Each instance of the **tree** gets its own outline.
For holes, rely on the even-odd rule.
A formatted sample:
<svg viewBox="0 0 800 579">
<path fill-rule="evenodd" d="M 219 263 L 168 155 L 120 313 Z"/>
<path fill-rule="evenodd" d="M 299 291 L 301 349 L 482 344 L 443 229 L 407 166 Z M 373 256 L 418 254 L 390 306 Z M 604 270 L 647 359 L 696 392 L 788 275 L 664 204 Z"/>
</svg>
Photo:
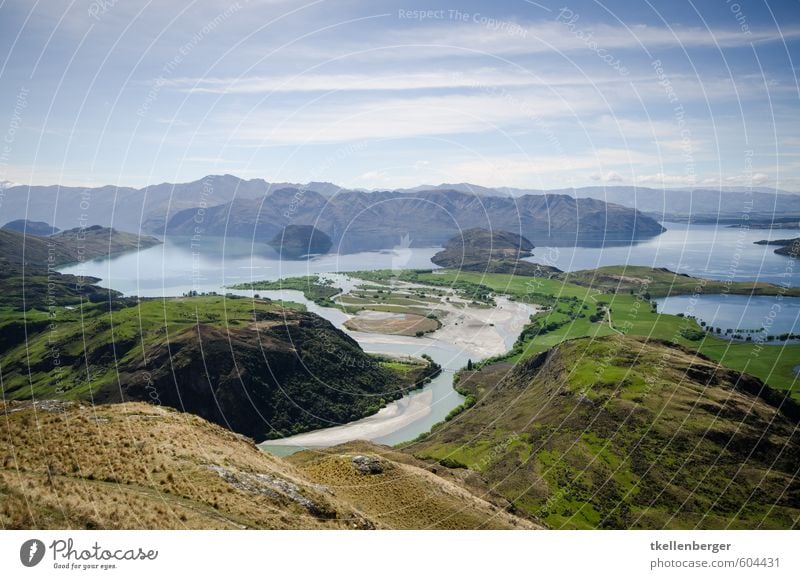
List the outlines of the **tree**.
<svg viewBox="0 0 800 579">
<path fill-rule="evenodd" d="M 473 363 L 471 359 L 468 359 L 467 366 L 467 370 L 469 371 L 473 370 Z"/>
</svg>

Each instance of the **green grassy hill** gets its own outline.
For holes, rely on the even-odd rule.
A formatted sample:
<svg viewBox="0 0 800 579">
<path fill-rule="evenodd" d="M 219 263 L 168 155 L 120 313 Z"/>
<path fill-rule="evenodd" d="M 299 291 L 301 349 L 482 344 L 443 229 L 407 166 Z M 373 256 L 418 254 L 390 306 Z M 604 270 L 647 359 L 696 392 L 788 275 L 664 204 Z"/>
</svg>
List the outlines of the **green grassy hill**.
<svg viewBox="0 0 800 579">
<path fill-rule="evenodd" d="M 109 310 L 109 303 L 50 308 L 46 311 L 30 311 L 5 321 L 4 327 L 16 323 L 18 340 L 8 340 L 3 348 L 2 386 L 5 399 L 58 398 L 114 402 L 132 400 L 151 401 L 196 413 L 202 417 L 258 439 L 273 438 L 361 418 L 423 383 L 437 367 L 423 364 L 412 365 L 410 371 L 397 371 L 398 361 L 388 362 L 365 354 L 354 340 L 315 314 L 286 308 L 276 302 L 216 296 L 144 300 L 134 305 L 118 305 Z"/>
<path fill-rule="evenodd" d="M 417 457 L 474 470 L 519 510 L 556 528 L 796 528 L 800 515 L 800 484 L 795 477 L 800 458 L 800 407 L 752 377 L 727 370 L 707 358 L 679 346 L 617 335 L 596 339 L 572 340 L 516 364 L 500 363 L 462 374 L 459 390 L 477 398 L 474 406 L 438 427 L 427 438 L 404 449 Z"/>
<path fill-rule="evenodd" d="M 607 292 L 645 293 L 653 297 L 662 297 L 691 294 L 711 294 L 724 293 L 746 295 L 775 295 L 800 296 L 800 288 L 787 288 L 766 282 L 751 281 L 743 282 L 703 279 L 673 272 L 664 268 L 654 268 L 643 266 L 634 266 L 607 266 L 595 269 L 565 273 L 560 277 L 567 282 Z"/>
</svg>

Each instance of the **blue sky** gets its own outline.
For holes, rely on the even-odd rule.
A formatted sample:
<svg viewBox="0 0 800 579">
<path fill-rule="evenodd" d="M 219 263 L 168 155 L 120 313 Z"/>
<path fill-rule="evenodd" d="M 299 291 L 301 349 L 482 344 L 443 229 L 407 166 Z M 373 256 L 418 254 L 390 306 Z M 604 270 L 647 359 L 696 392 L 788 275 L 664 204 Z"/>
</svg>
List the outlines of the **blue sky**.
<svg viewBox="0 0 800 579">
<path fill-rule="evenodd" d="M 0 181 L 40 184 L 114 184 L 140 186 L 150 183 L 193 180 L 213 172 L 278 181 L 326 180 L 350 187 L 385 188 L 452 182 L 537 188 L 595 185 L 698 186 L 772 186 L 800 192 L 800 94 L 796 75 L 800 61 L 800 3 L 714 0 L 641 2 L 546 1 L 434 2 L 240 0 L 216 2 L 106 0 L 3 1 L 0 8 Z"/>
</svg>

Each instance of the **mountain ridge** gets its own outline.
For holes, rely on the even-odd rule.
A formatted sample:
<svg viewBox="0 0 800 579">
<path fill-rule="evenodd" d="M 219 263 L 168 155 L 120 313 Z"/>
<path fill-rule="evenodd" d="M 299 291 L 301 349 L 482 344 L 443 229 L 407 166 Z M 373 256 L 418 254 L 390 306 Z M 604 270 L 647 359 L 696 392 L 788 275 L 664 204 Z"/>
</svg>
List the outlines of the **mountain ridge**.
<svg viewBox="0 0 800 579">
<path fill-rule="evenodd" d="M 499 202 L 512 217 L 494 227 L 514 231 L 521 227 L 513 218 L 519 211 L 517 222 L 533 219 L 524 211 L 536 211 L 535 227 L 539 238 L 552 232 L 560 244 L 573 244 L 589 237 L 604 237 L 612 242 L 630 240 L 638 228 L 644 236 L 661 232 L 651 219 L 621 206 L 607 205 L 601 200 L 565 201 L 570 196 L 554 195 L 524 195 L 512 199 L 497 190 L 464 185 L 481 193 L 463 193 L 452 188 L 413 193 L 381 190 L 365 191 L 342 188 L 332 183 L 316 182 L 300 185 L 293 183 L 271 183 L 261 179 L 243 179 L 226 174 L 207 176 L 189 183 L 161 183 L 140 188 L 105 185 L 100 187 L 16 186 L 4 190 L 3 212 L 7 219 L 22 218 L 45 221 L 54 220 L 53 226 L 70 230 L 83 220 L 128 231 L 167 234 L 195 235 L 195 226 L 219 235 L 239 235 L 238 230 L 253 230 L 252 216 L 244 216 L 244 223 L 238 223 L 240 212 L 260 214 L 263 225 L 259 229 L 269 229 L 269 238 L 289 223 L 317 226 L 336 241 L 353 217 L 362 223 L 372 216 L 386 216 L 386 212 L 374 208 L 389 202 L 415 197 L 420 201 L 416 204 L 395 205 L 394 214 L 405 210 L 408 222 L 413 223 L 419 216 L 430 221 L 425 213 L 443 199 L 459 194 L 474 200 L 472 215 L 458 215 L 458 227 L 465 228 L 490 225 L 480 215 L 481 205 L 496 206 Z M 437 225 L 445 225 L 445 234 L 431 237 L 424 227 L 415 232 L 420 243 L 437 244 L 452 236 L 458 228 L 443 216 Z M 404 224 L 401 218 L 390 235 L 379 235 L 376 246 L 390 249 L 405 232 L 398 232 Z M 228 211 L 232 218 L 227 229 L 219 224 L 209 228 L 209 211 L 218 208 L 213 212 Z M 361 227 L 350 243 L 351 247 L 365 246 L 376 232 L 367 232 Z M 611 218 L 607 226 L 601 227 L 597 212 L 603 212 Z M 336 223 L 337 230 L 327 230 L 317 222 Z M 536 242 L 535 234 L 523 228 L 522 233 Z M 334 206 L 349 204 L 346 210 Z M 277 206 L 264 205 L 266 199 Z M 447 211 L 448 206 L 433 211 Z"/>
<path fill-rule="evenodd" d="M 388 191 L 366 192 L 344 191 L 329 199 L 313 191 L 281 189 L 262 199 L 241 199 L 205 209 L 201 223 L 197 222 L 195 210 L 181 210 L 171 218 L 165 230 L 168 235 L 190 236 L 199 230 L 208 235 L 220 236 L 229 235 L 258 240 L 271 238 L 288 224 L 312 225 L 332 238 L 335 251 L 342 253 L 390 248 L 396 246 L 401 238 L 408 235 L 413 247 L 428 247 L 440 245 L 463 229 L 480 228 L 515 232 L 538 244 L 570 245 L 581 244 L 627 244 L 633 240 L 660 234 L 665 230 L 654 220 L 634 210 L 592 199 L 575 199 L 568 196 L 526 196 L 515 199 L 497 196 L 482 198 L 452 190 L 405 194 Z"/>
</svg>

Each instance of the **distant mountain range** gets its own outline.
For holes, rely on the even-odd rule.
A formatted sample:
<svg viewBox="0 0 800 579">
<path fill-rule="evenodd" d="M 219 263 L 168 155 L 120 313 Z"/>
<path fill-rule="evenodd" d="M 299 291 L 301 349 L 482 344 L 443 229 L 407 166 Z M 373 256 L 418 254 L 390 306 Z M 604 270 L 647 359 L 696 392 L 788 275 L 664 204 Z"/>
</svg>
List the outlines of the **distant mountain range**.
<svg viewBox="0 0 800 579">
<path fill-rule="evenodd" d="M 565 245 L 611 243 L 628 243 L 632 240 L 659 234 L 664 230 L 656 221 L 634 210 L 592 199 L 577 199 L 562 195 L 527 195 L 519 198 L 477 196 L 452 190 L 412 193 L 343 191 L 330 198 L 315 192 L 286 188 L 259 199 L 238 198 L 231 202 L 203 210 L 187 209 L 174 214 L 166 226 L 166 234 L 188 236 L 199 233 L 215 236 L 235 236 L 268 241 L 289 224 L 310 224 L 331 237 L 336 251 L 343 253 L 394 247 L 407 234 L 413 247 L 439 246 L 463 229 L 478 228 L 515 232 L 540 245 Z"/>
<path fill-rule="evenodd" d="M 440 244 L 464 229 L 475 227 L 502 229 L 523 235 L 538 245 L 594 244 L 598 242 L 623 243 L 662 232 L 656 220 L 736 221 L 744 217 L 753 222 L 800 219 L 800 195 L 781 191 L 769 191 L 657 189 L 623 186 L 546 190 L 507 188 L 489 188 L 466 183 L 423 186 L 392 191 L 348 190 L 330 182 L 294 183 L 273 183 L 260 179 L 245 180 L 231 175 L 211 175 L 195 182 L 176 184 L 164 183 L 139 189 L 113 186 L 90 188 L 54 186 L 12 186 L 4 189 L 0 222 L 21 219 L 45 222 L 61 229 L 70 229 L 88 221 L 126 231 L 173 235 L 231 235 L 267 241 L 288 225 L 312 225 L 331 237 L 336 252 L 394 247 L 407 233 L 415 246 Z"/>
<path fill-rule="evenodd" d="M 745 215 L 750 219 L 800 219 L 800 194 L 775 189 L 734 187 L 721 189 L 695 188 L 660 189 L 629 186 L 601 186 L 547 190 L 511 188 L 505 187 L 489 188 L 467 183 L 433 185 L 401 190 L 405 192 L 415 192 L 425 190 L 454 190 L 477 195 L 504 195 L 515 197 L 530 195 L 565 195 L 576 198 L 592 198 L 633 208 L 659 220 L 725 221 L 740 219 Z"/>
</svg>

